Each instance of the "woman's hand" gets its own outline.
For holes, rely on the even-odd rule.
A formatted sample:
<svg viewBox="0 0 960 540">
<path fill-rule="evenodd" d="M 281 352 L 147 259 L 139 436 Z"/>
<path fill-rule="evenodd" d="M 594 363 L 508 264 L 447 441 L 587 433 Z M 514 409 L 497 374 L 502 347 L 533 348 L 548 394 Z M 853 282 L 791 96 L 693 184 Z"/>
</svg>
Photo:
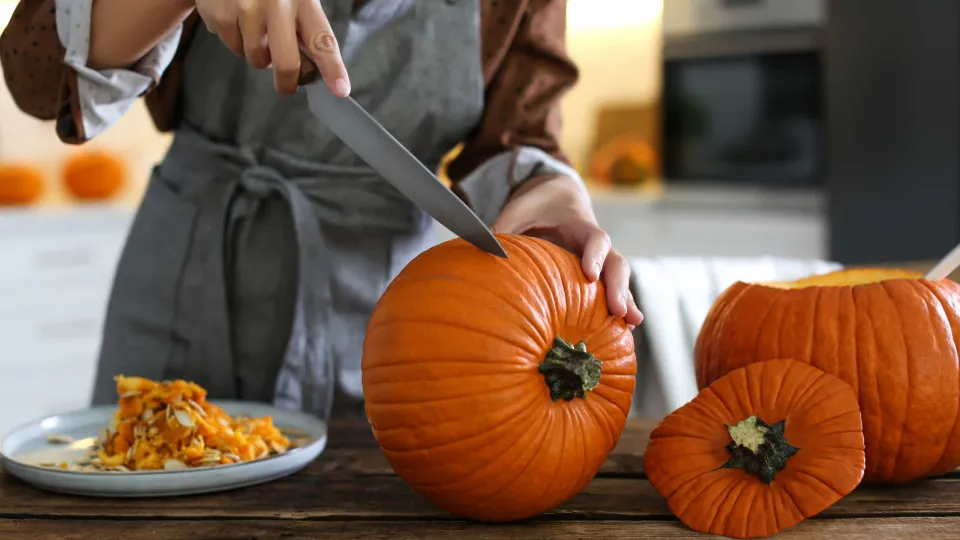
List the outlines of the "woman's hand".
<svg viewBox="0 0 960 540">
<path fill-rule="evenodd" d="M 289 95 L 297 91 L 301 64 L 300 52 L 302 43 L 304 53 L 316 63 L 324 80 L 335 96 L 344 97 L 350 93 L 350 82 L 331 26 L 318 0 L 195 0 L 196 8 L 208 30 L 219 36 L 229 49 L 260 70 L 272 66 L 274 74 L 274 86 L 278 92 Z"/>
<path fill-rule="evenodd" d="M 493 226 L 495 232 L 521 234 L 540 237 L 551 241 L 581 256 L 583 270 L 588 280 L 595 281 L 602 277 L 607 290 L 607 301 L 611 314 L 623 317 L 628 325 L 633 327 L 642 323 L 643 317 L 633 297 L 629 284 L 631 271 L 626 259 L 613 249 L 608 234 L 599 227 L 588 197 L 577 182 L 565 176 L 551 176 L 532 179 L 523 183 L 513 194 Z"/>
</svg>

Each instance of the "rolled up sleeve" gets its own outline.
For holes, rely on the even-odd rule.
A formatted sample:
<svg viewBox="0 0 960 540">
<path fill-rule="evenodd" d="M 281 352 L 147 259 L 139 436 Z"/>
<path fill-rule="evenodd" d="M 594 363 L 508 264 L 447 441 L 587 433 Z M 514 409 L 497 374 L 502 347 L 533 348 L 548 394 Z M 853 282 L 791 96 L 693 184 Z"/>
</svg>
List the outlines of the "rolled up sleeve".
<svg viewBox="0 0 960 540">
<path fill-rule="evenodd" d="M 182 25 L 178 26 L 139 61 L 128 69 L 112 69 L 96 70 L 88 66 L 92 6 L 93 0 L 56 0 L 56 25 L 59 38 L 65 52 L 64 63 L 76 73 L 75 105 L 79 108 L 79 125 L 74 128 L 80 130 L 81 138 L 90 139 L 105 131 L 122 117 L 138 98 L 155 86 L 176 55 L 183 29 Z"/>
<path fill-rule="evenodd" d="M 447 172 L 453 183 L 453 188 L 487 224 L 492 223 L 499 214 L 514 189 L 528 179 L 546 175 L 563 175 L 571 177 L 583 186 L 583 181 L 560 148 L 561 123 L 560 102 L 562 96 L 577 82 L 579 71 L 566 52 L 566 0 L 529 0 L 515 4 L 524 6 L 515 27 L 485 26 L 483 54 L 488 58 L 502 56 L 500 62 L 488 62 L 494 71 L 485 75 L 487 81 L 484 110 L 480 124 L 464 143 L 462 150 L 448 165 Z M 512 37 L 496 34 L 499 32 L 513 33 Z"/>
<path fill-rule="evenodd" d="M 541 176 L 562 175 L 576 180 L 584 187 L 580 174 L 566 162 L 550 155 L 540 148 L 523 146 L 501 153 L 488 159 L 458 183 L 458 190 L 477 215 L 488 225 L 494 222 L 514 189 L 527 179 Z"/>
</svg>

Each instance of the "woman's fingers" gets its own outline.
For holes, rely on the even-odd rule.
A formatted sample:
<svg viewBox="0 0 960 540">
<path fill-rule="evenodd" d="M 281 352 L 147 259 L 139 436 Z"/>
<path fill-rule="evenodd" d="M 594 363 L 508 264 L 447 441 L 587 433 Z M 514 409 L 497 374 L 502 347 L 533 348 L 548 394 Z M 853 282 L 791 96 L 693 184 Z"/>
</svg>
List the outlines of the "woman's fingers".
<svg viewBox="0 0 960 540">
<path fill-rule="evenodd" d="M 208 31 L 217 35 L 229 50 L 238 56 L 245 57 L 242 37 L 238 24 L 238 16 L 239 6 L 235 3 L 198 0 L 197 5 L 197 10 Z"/>
<path fill-rule="evenodd" d="M 588 280 L 593 281 L 600 279 L 601 273 L 612 247 L 611 241 L 608 234 L 603 230 L 598 227 L 592 227 L 583 243 L 582 268 Z"/>
<path fill-rule="evenodd" d="M 644 317 L 632 293 L 628 288 L 627 306 L 628 305 L 627 313 L 624 318 L 627 323 L 631 328 L 631 330 L 642 323 Z"/>
<path fill-rule="evenodd" d="M 617 251 L 611 251 L 607 257 L 603 270 L 603 281 L 606 288 L 607 300 L 610 313 L 617 316 L 624 317 L 628 316 L 631 295 L 629 285 L 630 269 L 625 259 Z M 626 322 L 636 324 L 631 321 Z"/>
<path fill-rule="evenodd" d="M 242 37 L 243 50 L 248 62 L 253 66 L 259 69 L 264 69 L 270 65 L 271 57 L 267 45 L 267 30 L 265 18 L 260 8 L 258 0 L 239 0 L 238 26 Z"/>
<path fill-rule="evenodd" d="M 330 24 L 318 0 L 300 0 L 297 16 L 297 30 L 305 48 L 305 52 L 316 64 L 324 81 L 333 94 L 339 97 L 346 97 L 350 92 L 350 83 L 346 68 L 341 57 L 337 41 Z"/>
<path fill-rule="evenodd" d="M 289 0 L 275 0 L 267 2 L 259 2 L 266 19 L 266 28 L 269 53 L 273 69 L 275 89 L 281 94 L 290 95 L 297 91 L 300 71 L 300 53 L 297 32 L 297 12 L 294 5 Z"/>
</svg>

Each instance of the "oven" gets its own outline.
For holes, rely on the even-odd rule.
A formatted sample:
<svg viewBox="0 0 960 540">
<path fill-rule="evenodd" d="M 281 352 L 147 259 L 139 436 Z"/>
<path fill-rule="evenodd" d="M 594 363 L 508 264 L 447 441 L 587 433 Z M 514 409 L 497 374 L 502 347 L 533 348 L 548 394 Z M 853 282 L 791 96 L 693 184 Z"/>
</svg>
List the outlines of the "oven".
<svg viewBox="0 0 960 540">
<path fill-rule="evenodd" d="M 825 184 L 821 37 L 825 23 L 824 0 L 665 0 L 663 11 L 663 55 L 661 159 L 664 185 L 746 186 L 768 188 L 818 188 Z"/>
</svg>

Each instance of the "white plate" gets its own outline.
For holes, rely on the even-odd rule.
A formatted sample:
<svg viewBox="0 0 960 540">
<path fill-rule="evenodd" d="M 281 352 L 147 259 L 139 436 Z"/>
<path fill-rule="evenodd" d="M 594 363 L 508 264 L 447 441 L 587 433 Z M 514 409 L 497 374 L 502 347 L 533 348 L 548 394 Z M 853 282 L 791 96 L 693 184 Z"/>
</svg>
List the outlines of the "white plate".
<svg viewBox="0 0 960 540">
<path fill-rule="evenodd" d="M 38 463 L 71 461 L 86 454 L 86 450 L 109 423 L 116 409 L 115 405 L 105 406 L 47 417 L 16 429 L 0 439 L 0 458 L 7 473 L 39 488 L 62 493 L 103 497 L 159 497 L 216 492 L 263 483 L 289 475 L 303 468 L 321 454 L 327 443 L 327 425 L 321 420 L 305 413 L 283 410 L 260 403 L 228 401 L 210 401 L 222 407 L 231 416 L 244 415 L 252 417 L 272 416 L 274 424 L 280 429 L 293 429 L 307 433 L 310 442 L 281 454 L 255 461 L 171 471 L 113 472 L 84 472 L 42 467 Z M 69 445 L 48 443 L 49 435 L 66 435 L 76 441 Z"/>
</svg>

